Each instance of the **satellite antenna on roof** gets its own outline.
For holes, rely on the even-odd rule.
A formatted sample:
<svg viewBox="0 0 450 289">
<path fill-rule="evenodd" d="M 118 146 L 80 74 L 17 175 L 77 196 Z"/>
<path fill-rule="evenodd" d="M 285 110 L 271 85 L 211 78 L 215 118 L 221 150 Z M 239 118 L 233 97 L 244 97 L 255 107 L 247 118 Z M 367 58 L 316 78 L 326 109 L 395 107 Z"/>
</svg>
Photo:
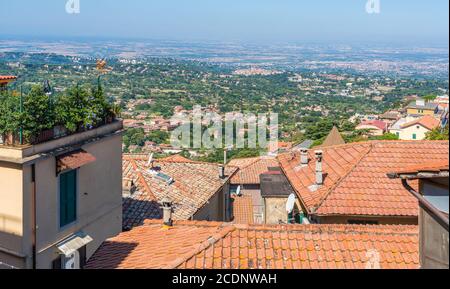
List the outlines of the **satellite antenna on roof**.
<svg viewBox="0 0 450 289">
<path fill-rule="evenodd" d="M 147 163 L 147 167 L 151 167 L 149 166 L 153 167 L 153 160 L 154 162 L 153 157 L 154 156 L 152 152 L 149 156 L 148 162 Z"/>
<path fill-rule="evenodd" d="M 291 194 L 288 199 L 286 205 L 286 210 L 288 213 L 292 213 L 293 212 L 296 200 L 296 196 L 293 194 Z"/>
</svg>

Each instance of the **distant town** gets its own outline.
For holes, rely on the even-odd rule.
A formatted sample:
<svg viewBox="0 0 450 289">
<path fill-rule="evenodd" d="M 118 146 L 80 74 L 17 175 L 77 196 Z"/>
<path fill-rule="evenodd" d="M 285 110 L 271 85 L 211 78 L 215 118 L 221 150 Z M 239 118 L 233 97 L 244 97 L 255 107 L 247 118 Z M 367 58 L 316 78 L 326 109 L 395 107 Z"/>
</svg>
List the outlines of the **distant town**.
<svg viewBox="0 0 450 289">
<path fill-rule="evenodd" d="M 143 45 L 133 51 L 134 44 L 80 46 L 73 43 L 40 43 L 10 42 L 1 40 L 0 48 L 0 269 L 279 269 L 448 269 L 449 121 L 448 51 L 422 49 L 418 51 L 358 49 L 346 60 L 348 49 L 311 47 L 259 48 L 250 53 L 245 47 L 235 48 L 231 56 L 227 47 L 197 45 L 185 50 L 165 43 Z M 212 115 L 218 123 L 226 122 L 226 114 L 276 114 L 279 120 L 277 142 L 266 147 L 258 142 L 256 147 L 237 147 L 236 141 L 248 137 L 250 126 L 233 129 L 233 145 L 228 147 L 177 147 L 171 142 L 172 133 L 195 117 L 195 110 Z M 308 51 L 309 60 L 298 60 L 292 55 L 299 51 Z M 211 127 L 210 121 L 200 121 L 200 132 Z M 101 58 L 89 52 L 92 48 L 101 47 Z"/>
</svg>

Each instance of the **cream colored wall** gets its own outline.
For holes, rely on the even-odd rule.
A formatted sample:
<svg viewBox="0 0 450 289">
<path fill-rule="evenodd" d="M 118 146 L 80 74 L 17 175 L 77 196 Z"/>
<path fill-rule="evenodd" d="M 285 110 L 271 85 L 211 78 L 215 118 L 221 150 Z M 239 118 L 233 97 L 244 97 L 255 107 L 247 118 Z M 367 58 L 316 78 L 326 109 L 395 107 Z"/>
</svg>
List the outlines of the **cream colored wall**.
<svg viewBox="0 0 450 289">
<path fill-rule="evenodd" d="M 95 162 L 82 167 L 78 171 L 77 219 L 75 223 L 67 226 L 61 230 L 59 226 L 59 212 L 58 179 L 55 172 L 56 163 L 55 158 L 48 158 L 36 163 L 37 218 L 37 249 L 38 253 L 37 264 L 38 268 L 50 268 L 53 260 L 59 256 L 55 245 L 77 231 L 83 231 L 91 236 L 95 240 L 87 246 L 87 258 L 91 256 L 104 240 L 121 232 L 122 212 L 121 205 L 122 169 L 121 152 L 122 138 L 119 134 L 82 147 L 85 150 L 97 158 Z M 28 246 L 31 250 L 32 211 L 31 204 L 31 169 L 29 165 L 24 171 L 24 179 L 30 181 L 30 186 L 25 186 L 24 195 L 24 209 L 25 229 Z"/>
<path fill-rule="evenodd" d="M 13 262 L 15 266 L 24 262 L 23 258 L 13 256 L 8 252 L 14 252 L 20 254 L 23 252 L 23 237 L 22 206 L 23 202 L 22 197 L 22 179 L 23 179 L 21 167 L 20 165 L 3 162 L 0 162 L 0 262 L 8 264 L 7 262 Z"/>
<path fill-rule="evenodd" d="M 398 130 L 390 130 L 390 132 L 394 134 L 399 133 L 399 139 L 402 140 L 414 140 L 413 137 L 414 132 L 417 136 L 416 140 L 424 140 L 426 137 L 426 133 L 427 133 L 431 130 L 429 130 L 424 127 L 420 125 L 418 126 L 414 125 L 409 127 Z"/>
</svg>

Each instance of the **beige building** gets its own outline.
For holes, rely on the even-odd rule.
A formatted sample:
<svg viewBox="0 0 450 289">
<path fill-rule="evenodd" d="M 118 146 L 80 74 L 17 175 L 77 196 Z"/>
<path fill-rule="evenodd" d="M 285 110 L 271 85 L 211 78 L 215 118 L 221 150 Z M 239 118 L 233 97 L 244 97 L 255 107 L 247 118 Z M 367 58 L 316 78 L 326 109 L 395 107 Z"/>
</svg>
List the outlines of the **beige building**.
<svg viewBox="0 0 450 289">
<path fill-rule="evenodd" d="M 88 258 L 96 251 L 103 241 L 121 232 L 122 214 L 121 169 L 122 121 L 116 121 L 101 127 L 32 146 L 13 147 L 0 145 L 0 268 L 81 268 Z"/>
<path fill-rule="evenodd" d="M 390 128 L 389 132 L 398 136 L 400 140 L 423 140 L 426 138 L 426 134 L 436 128 L 440 126 L 440 121 L 434 117 L 429 115 L 427 115 L 420 118 L 407 117 L 399 120 Z"/>
</svg>

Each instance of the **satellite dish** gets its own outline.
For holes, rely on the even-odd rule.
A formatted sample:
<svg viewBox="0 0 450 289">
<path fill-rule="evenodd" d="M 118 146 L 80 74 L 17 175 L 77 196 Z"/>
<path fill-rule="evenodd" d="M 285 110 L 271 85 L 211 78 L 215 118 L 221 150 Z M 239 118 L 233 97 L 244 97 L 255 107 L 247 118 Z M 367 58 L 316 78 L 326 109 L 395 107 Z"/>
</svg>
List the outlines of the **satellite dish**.
<svg viewBox="0 0 450 289">
<path fill-rule="evenodd" d="M 153 154 L 152 152 L 149 156 L 149 159 L 147 163 L 147 167 L 151 166 L 153 162 Z"/>
<path fill-rule="evenodd" d="M 236 189 L 236 194 L 237 196 L 241 196 L 241 186 L 238 186 L 237 191 Z"/>
<path fill-rule="evenodd" d="M 291 194 L 288 198 L 286 205 L 286 210 L 288 213 L 292 213 L 293 212 L 296 201 L 296 196 L 293 194 Z"/>
</svg>

